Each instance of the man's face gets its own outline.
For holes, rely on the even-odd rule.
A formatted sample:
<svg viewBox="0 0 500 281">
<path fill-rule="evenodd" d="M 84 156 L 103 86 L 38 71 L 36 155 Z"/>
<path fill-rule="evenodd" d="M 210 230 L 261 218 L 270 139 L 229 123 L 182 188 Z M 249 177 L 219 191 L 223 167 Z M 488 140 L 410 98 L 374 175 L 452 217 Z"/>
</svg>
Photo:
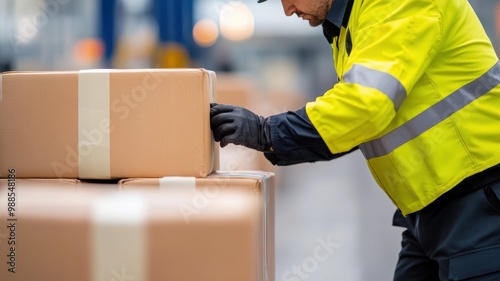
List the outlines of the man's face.
<svg viewBox="0 0 500 281">
<path fill-rule="evenodd" d="M 295 14 L 304 20 L 308 20 L 310 25 L 314 27 L 322 24 L 326 17 L 329 11 L 334 0 L 281 0 L 284 10 L 286 16 L 291 16 Z"/>
</svg>

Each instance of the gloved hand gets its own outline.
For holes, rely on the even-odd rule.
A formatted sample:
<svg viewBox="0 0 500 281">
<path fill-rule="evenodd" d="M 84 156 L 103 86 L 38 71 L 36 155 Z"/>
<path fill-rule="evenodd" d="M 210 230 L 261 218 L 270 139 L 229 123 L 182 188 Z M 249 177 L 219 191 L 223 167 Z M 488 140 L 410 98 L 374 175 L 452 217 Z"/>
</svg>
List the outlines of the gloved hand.
<svg viewBox="0 0 500 281">
<path fill-rule="evenodd" d="M 260 151 L 269 151 L 271 148 L 271 144 L 269 128 L 269 117 L 265 118 L 257 115 L 250 111 L 244 108 L 236 106 L 223 104 L 218 104 L 212 103 L 210 110 L 210 123 L 213 133 L 215 141 L 220 141 L 221 148 L 230 143 L 240 145 Z"/>
</svg>

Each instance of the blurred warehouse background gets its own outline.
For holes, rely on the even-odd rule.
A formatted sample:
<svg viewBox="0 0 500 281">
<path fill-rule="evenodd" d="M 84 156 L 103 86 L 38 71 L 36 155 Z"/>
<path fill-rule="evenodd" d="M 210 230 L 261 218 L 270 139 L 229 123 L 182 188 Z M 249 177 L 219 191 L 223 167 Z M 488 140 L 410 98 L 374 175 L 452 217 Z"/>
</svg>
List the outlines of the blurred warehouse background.
<svg viewBox="0 0 500 281">
<path fill-rule="evenodd" d="M 323 36 L 321 28 L 313 28 L 296 17 L 288 18 L 284 16 L 280 1 L 273 0 L 258 5 L 256 0 L 54 0 L 0 0 L 0 71 L 59 70 L 71 70 L 95 68 L 112 68 L 201 67 L 216 71 L 219 79 L 220 101 L 232 101 L 248 107 L 261 114 L 270 114 L 297 109 L 322 94 L 336 82 L 330 48 Z M 338 280 L 347 281 L 370 280 L 391 280 L 399 248 L 401 229 L 390 226 L 395 208 L 373 181 L 360 153 L 356 152 L 335 161 L 278 168 L 267 165 L 260 156 L 236 147 L 223 148 L 221 169 L 264 169 L 274 171 L 278 178 L 276 230 L 276 280 Z M 498 48 L 500 41 L 500 0 L 470 0 L 494 45 Z M 327 258 L 315 259 L 315 248 L 330 243 Z M 237 91 L 241 96 L 231 100 Z"/>
</svg>

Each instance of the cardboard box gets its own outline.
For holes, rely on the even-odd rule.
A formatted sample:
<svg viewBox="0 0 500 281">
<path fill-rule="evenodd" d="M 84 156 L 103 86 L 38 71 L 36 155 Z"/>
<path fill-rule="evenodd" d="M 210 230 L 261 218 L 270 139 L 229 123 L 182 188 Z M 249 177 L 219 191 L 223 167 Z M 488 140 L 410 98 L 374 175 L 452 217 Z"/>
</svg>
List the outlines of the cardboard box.
<svg viewBox="0 0 500 281">
<path fill-rule="evenodd" d="M 166 191 L 177 190 L 188 193 L 194 194 L 193 206 L 197 204 L 200 206 L 211 204 L 210 198 L 216 198 L 226 193 L 235 191 L 244 193 L 249 197 L 254 198 L 258 203 L 259 208 L 255 214 L 255 219 L 259 221 L 259 227 L 253 230 L 259 237 L 259 244 L 255 245 L 259 251 L 257 256 L 250 262 L 251 266 L 258 277 L 256 280 L 274 280 L 275 270 L 274 236 L 275 234 L 274 222 L 275 210 L 275 177 L 273 173 L 257 171 L 218 171 L 205 178 L 193 178 L 167 177 L 159 179 L 124 179 L 119 182 L 119 186 L 121 190 L 152 190 L 160 193 Z M 198 211 L 186 209 L 186 214 L 195 216 Z M 163 267 L 164 273 L 161 274 L 167 274 L 168 269 Z M 242 238 L 240 244 L 248 244 Z M 181 277 L 180 271 L 176 276 Z M 194 279 L 182 279 L 185 280 L 196 280 Z"/>
<path fill-rule="evenodd" d="M 56 281 L 121 280 L 161 281 L 168 280 L 243 281 L 274 281 L 274 203 L 273 176 L 269 174 L 237 174 L 232 173 L 195 180 L 205 183 L 192 186 L 193 179 L 179 177 L 163 189 L 143 188 L 143 184 L 152 183 L 152 179 L 122 181 L 123 190 L 104 193 L 84 188 L 76 189 L 18 188 L 13 198 L 3 186 L 0 191 L 0 214 L 0 220 L 7 225 L 0 230 L 0 255 L 4 261 L 0 265 L 0 280 L 52 280 Z M 15 202 L 14 216 L 9 216 L 7 205 L 9 201 Z"/>
<path fill-rule="evenodd" d="M 135 177 L 191 176 L 202 177 L 210 174 L 216 165 L 214 158 L 214 145 L 209 123 L 209 104 L 214 98 L 216 80 L 214 72 L 201 69 L 147 69 L 143 70 L 95 70 L 59 72 L 18 72 L 2 73 L 0 80 L 0 178 L 6 178 L 8 169 L 16 169 L 18 178 L 61 178 L 114 179 Z"/>
</svg>

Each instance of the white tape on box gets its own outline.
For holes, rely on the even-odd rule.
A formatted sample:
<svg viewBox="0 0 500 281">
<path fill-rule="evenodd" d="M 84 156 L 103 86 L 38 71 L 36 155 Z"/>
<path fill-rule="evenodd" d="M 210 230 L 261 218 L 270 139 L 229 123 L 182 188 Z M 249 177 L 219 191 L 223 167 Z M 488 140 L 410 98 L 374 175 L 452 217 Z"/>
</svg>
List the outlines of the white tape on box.
<svg viewBox="0 0 500 281">
<path fill-rule="evenodd" d="M 193 194 L 196 190 L 196 178 L 194 177 L 165 177 L 160 179 L 160 190 L 165 190 L 174 191 L 172 190 L 183 192 L 193 192 Z"/>
<path fill-rule="evenodd" d="M 210 103 L 214 103 L 216 99 L 216 88 L 215 84 L 216 78 L 216 72 L 207 70 L 209 78 L 209 90 L 210 88 L 209 101 Z M 211 165 L 211 169 L 209 170 L 214 171 L 215 169 L 215 165 L 216 165 L 215 161 L 217 157 L 215 155 L 216 151 L 215 146 L 219 144 L 216 144 L 212 133 L 211 140 L 211 150 L 212 154 Z"/>
<path fill-rule="evenodd" d="M 207 71 L 209 75 L 209 79 L 210 97 L 210 103 L 214 103 L 216 98 L 216 91 L 215 87 L 216 73 L 213 71 L 208 71 L 207 69 Z"/>
<path fill-rule="evenodd" d="M 93 268 L 93 281 L 99 281 L 122 280 L 147 280 L 146 267 L 146 250 L 147 245 L 145 229 L 147 212 L 145 199 L 138 194 L 132 193 L 118 193 L 99 199 L 93 206 L 92 222 Z"/>
<path fill-rule="evenodd" d="M 109 130 L 110 126 L 110 70 L 84 70 L 79 72 L 78 81 L 78 100 L 79 144 L 78 148 L 79 156 L 79 177 L 83 178 L 110 179 L 110 134 Z"/>
</svg>

